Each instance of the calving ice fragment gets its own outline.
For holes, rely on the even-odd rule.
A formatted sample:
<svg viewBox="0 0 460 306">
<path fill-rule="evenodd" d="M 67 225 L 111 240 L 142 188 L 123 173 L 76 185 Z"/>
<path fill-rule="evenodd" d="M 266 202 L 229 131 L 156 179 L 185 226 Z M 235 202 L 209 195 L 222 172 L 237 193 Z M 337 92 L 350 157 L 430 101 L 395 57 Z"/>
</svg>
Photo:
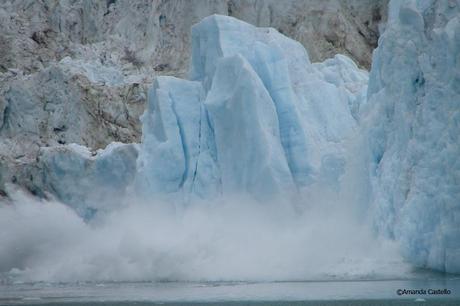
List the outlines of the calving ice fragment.
<svg viewBox="0 0 460 306">
<path fill-rule="evenodd" d="M 143 141 L 139 163 L 140 175 L 137 182 L 148 190 L 156 190 L 161 193 L 183 192 L 205 198 L 210 196 L 243 193 L 258 199 L 277 197 L 290 197 L 318 181 L 338 181 L 343 172 L 345 161 L 343 142 L 356 130 L 356 120 L 353 116 L 362 101 L 366 87 L 367 73 L 358 69 L 354 63 L 344 56 L 338 56 L 321 64 L 311 64 L 308 55 L 303 46 L 270 28 L 258 28 L 231 17 L 214 15 L 204 19 L 192 28 L 192 58 L 190 77 L 193 81 L 178 80 L 171 77 L 159 77 L 149 95 L 149 105 L 143 117 Z M 345 77 L 330 75 L 332 70 L 345 71 Z"/>
</svg>

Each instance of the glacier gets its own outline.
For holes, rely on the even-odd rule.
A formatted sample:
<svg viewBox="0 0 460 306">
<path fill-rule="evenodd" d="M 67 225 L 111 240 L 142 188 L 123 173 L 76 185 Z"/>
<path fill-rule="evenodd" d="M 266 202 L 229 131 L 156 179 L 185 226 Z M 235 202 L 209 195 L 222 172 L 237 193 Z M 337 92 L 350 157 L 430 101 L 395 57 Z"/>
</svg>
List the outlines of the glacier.
<svg viewBox="0 0 460 306">
<path fill-rule="evenodd" d="M 370 204 L 373 211 L 374 224 L 378 231 L 400 242 L 403 253 L 408 260 L 417 266 L 459 274 L 460 269 L 460 125 L 460 4 L 455 1 L 392 1 L 390 5 L 390 20 L 375 52 L 369 80 L 368 101 L 362 111 L 363 127 L 367 135 L 370 160 L 370 176 L 373 188 L 373 199 Z"/>
<path fill-rule="evenodd" d="M 138 165 L 139 173 L 136 179 L 138 190 L 165 194 L 180 193 L 183 198 L 208 198 L 213 196 L 243 194 L 261 200 L 278 196 L 287 197 L 293 196 L 317 181 L 324 180 L 338 181 L 343 172 L 345 160 L 343 142 L 357 130 L 356 118 L 357 108 L 365 97 L 367 86 L 367 73 L 359 68 L 347 57 L 340 55 L 321 64 L 311 64 L 307 53 L 302 45 L 269 28 L 258 28 L 231 17 L 214 15 L 204 19 L 192 28 L 192 54 L 190 80 L 180 80 L 173 77 L 158 77 L 149 94 L 148 108 L 142 118 L 143 134 Z"/>
<path fill-rule="evenodd" d="M 170 76 L 157 76 L 149 90 L 146 110 L 142 116 L 142 139 L 140 144 L 111 143 L 106 149 L 95 152 L 75 144 L 41 148 L 39 156 L 45 186 L 60 201 L 68 205 L 91 226 L 101 226 L 106 215 L 109 220 L 108 232 L 130 229 L 120 243 L 143 249 L 138 255 L 125 250 L 118 255 L 116 241 L 112 236 L 100 252 L 114 255 L 114 261 L 125 269 L 134 266 L 137 272 L 148 266 L 148 271 L 162 279 L 193 279 L 197 270 L 204 279 L 220 279 L 219 270 L 231 279 L 270 278 L 270 272 L 282 279 L 301 278 L 312 270 L 318 276 L 318 258 L 307 252 L 302 244 L 307 244 L 327 259 L 346 262 L 349 253 L 367 264 L 367 254 L 380 260 L 388 254 L 396 258 L 392 243 L 396 243 L 405 260 L 413 266 L 460 274 L 460 164 L 459 160 L 460 94 L 460 4 L 454 1 L 394 1 L 390 3 L 389 20 L 374 52 L 371 73 L 361 69 L 345 55 L 337 55 L 320 63 L 312 63 L 303 45 L 270 28 L 259 28 L 231 17 L 211 15 L 192 27 L 192 49 L 189 79 L 181 79 Z M 284 261 L 269 257 L 266 264 L 274 269 L 266 272 L 262 268 L 246 271 L 237 265 L 260 257 L 260 252 L 249 247 L 256 237 L 265 237 L 255 244 L 268 254 L 279 254 Z M 162 256 L 161 251 L 190 266 L 175 266 Z M 122 76 L 113 76 L 106 70 L 103 75 L 115 83 L 123 81 Z M 252 222 L 276 240 L 273 244 L 254 227 Z M 154 256 L 160 264 L 150 262 L 149 252 L 156 247 L 160 250 Z M 123 272 L 108 269 L 113 279 L 123 279 Z M 343 272 L 361 276 L 361 269 L 349 264 L 355 270 Z M 292 264 L 303 262 L 305 256 L 312 262 L 296 268 Z M 248 257 L 239 257 L 242 248 L 250 249 Z M 230 256 L 231 270 L 221 270 Z M 170 217 L 170 209 L 175 213 L 184 224 Z M 335 256 L 336 244 L 346 251 Z M 153 203 L 151 208 L 129 202 Z M 362 249 L 363 240 L 373 246 L 367 250 Z M 298 254 L 288 254 L 281 250 L 295 249 Z M 291 237 L 291 231 L 300 235 L 299 241 Z M 92 67 L 87 66 L 85 72 L 93 76 Z M 312 239 L 313 232 L 320 233 L 319 240 Z M 399 272 L 406 273 L 405 266 L 397 266 Z M 137 275 L 128 273 L 130 279 L 138 280 Z M 127 208 L 127 216 L 116 212 Z M 62 212 L 73 223 L 84 226 Z M 365 274 L 374 267 L 364 265 Z M 328 274 L 338 267 L 327 266 Z M 69 57 L 63 63 L 75 65 Z M 154 224 L 147 218 L 153 213 Z M 87 265 L 72 257 L 86 269 Z M 148 238 L 145 229 L 153 236 Z"/>
</svg>

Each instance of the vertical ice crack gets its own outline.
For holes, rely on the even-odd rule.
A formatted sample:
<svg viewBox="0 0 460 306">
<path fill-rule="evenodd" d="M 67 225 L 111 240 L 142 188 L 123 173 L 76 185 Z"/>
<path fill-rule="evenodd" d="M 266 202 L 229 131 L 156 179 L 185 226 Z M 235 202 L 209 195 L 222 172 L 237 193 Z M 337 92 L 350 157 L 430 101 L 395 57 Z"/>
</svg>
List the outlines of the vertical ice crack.
<svg viewBox="0 0 460 306">
<path fill-rule="evenodd" d="M 201 100 L 200 103 L 200 114 L 198 126 L 199 130 L 198 135 L 198 141 L 197 156 L 193 173 L 191 186 L 191 190 L 193 190 L 197 173 L 199 159 L 201 152 L 201 144 L 202 124 L 202 118 L 203 114 Z"/>
<path fill-rule="evenodd" d="M 188 149 L 185 143 L 185 136 L 181 120 L 180 119 L 176 110 L 175 104 L 175 100 L 171 94 L 172 93 L 168 93 L 168 95 L 171 101 L 171 108 L 176 120 L 179 131 L 181 143 L 183 151 L 185 163 L 185 168 L 178 188 L 182 188 L 188 175 L 189 158 L 189 154 Z"/>
</svg>

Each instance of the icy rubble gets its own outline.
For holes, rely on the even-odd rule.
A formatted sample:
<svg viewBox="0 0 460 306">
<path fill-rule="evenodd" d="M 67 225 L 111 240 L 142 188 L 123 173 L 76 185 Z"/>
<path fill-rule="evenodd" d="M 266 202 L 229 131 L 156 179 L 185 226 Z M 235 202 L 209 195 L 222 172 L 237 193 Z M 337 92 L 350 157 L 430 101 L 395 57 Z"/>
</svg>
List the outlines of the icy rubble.
<svg viewBox="0 0 460 306">
<path fill-rule="evenodd" d="M 386 21 L 387 0 L 354 0 L 338 1 L 332 0 L 312 1 L 306 6 L 304 0 L 296 0 L 285 2 L 274 0 L 258 1 L 254 0 L 236 1 L 224 0 L 206 1 L 195 3 L 187 1 L 150 2 L 132 1 L 87 2 L 80 0 L 75 1 L 29 2 L 5 0 L 0 3 L 0 25 L 3 30 L 0 34 L 0 73 L 9 68 L 15 68 L 30 73 L 46 68 L 50 62 L 58 61 L 67 56 L 84 60 L 100 59 L 128 70 L 130 61 L 153 73 L 153 67 L 179 75 L 186 73 L 190 43 L 190 27 L 206 16 L 213 14 L 228 14 L 255 25 L 274 27 L 299 41 L 308 48 L 315 62 L 332 56 L 337 53 L 346 53 L 351 56 L 364 67 L 369 67 L 372 49 L 376 45 L 380 24 Z"/>
<path fill-rule="evenodd" d="M 361 114 L 371 150 L 371 180 L 373 188 L 373 200 L 374 222 L 378 230 L 400 242 L 406 258 L 414 265 L 449 272 L 460 272 L 460 126 L 460 3 L 456 1 L 392 1 L 390 5 L 390 20 L 375 52 L 369 82 L 368 101 Z"/>
<path fill-rule="evenodd" d="M 114 140 L 126 142 L 137 142 L 140 137 L 140 126 L 139 117 L 143 110 L 146 98 L 142 88 L 145 82 L 140 76 L 125 77 L 114 67 L 104 67 L 96 63 L 90 64 L 67 58 L 39 72 L 22 77 L 13 77 L 9 82 L 8 86 L 1 91 L 0 106 L 3 110 L 2 118 L 0 122 L 0 141 L 9 138 L 23 137 L 27 141 L 41 146 L 61 144 L 74 142 L 96 149 L 104 147 Z M 0 147 L 0 151 L 6 148 Z"/>
<path fill-rule="evenodd" d="M 121 72 L 114 73 L 116 67 L 106 67 L 102 69 L 100 64 L 84 62 L 66 58 L 34 74 L 25 75 L 8 73 L 6 85 L 0 88 L 0 165 L 0 190 L 6 183 L 15 183 L 38 195 L 46 191 L 38 163 L 40 147 L 52 147 L 72 143 L 84 145 L 94 150 L 106 147 L 114 140 L 126 143 L 140 142 L 141 128 L 139 117 L 143 113 L 146 97 L 146 81 L 137 75 L 122 76 Z"/>
</svg>

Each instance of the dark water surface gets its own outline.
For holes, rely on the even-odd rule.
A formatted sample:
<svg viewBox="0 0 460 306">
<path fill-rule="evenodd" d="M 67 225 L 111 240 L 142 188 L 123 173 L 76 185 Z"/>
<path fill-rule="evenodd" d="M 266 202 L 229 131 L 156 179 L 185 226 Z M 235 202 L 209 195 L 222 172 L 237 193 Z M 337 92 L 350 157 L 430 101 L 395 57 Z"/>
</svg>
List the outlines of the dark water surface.
<svg viewBox="0 0 460 306">
<path fill-rule="evenodd" d="M 172 282 L 156 283 L 152 282 L 132 283 L 78 283 L 66 284 L 44 283 L 8 284 L 0 285 L 0 305 L 113 305 L 120 306 L 137 305 L 141 306 L 154 305 L 232 305 L 236 306 L 249 305 L 315 305 L 320 306 L 337 305 L 354 305 L 358 306 L 377 305 L 450 305 L 460 306 L 460 277 L 440 277 L 431 279 L 399 280 L 343 281 L 274 282 L 218 282 L 200 283 Z M 398 291 L 405 290 L 419 290 L 419 293 Z M 433 294 L 432 290 L 437 290 L 445 294 Z"/>
<path fill-rule="evenodd" d="M 84 303 L 72 302 L 65 303 L 61 302 L 55 302 L 35 304 L 28 304 L 28 302 L 12 304 L 10 305 L 37 305 L 54 306 L 58 305 L 81 306 L 95 305 L 96 306 L 151 306 L 155 305 L 176 306 L 197 306 L 201 305 L 208 306 L 220 305 L 227 306 L 257 306 L 261 305 L 268 306 L 402 306 L 411 305 L 420 306 L 427 305 L 460 306 L 460 300 L 442 300 L 436 300 L 421 301 L 403 300 L 354 300 L 320 301 L 255 301 L 211 302 L 128 302 L 88 302 Z"/>
</svg>

